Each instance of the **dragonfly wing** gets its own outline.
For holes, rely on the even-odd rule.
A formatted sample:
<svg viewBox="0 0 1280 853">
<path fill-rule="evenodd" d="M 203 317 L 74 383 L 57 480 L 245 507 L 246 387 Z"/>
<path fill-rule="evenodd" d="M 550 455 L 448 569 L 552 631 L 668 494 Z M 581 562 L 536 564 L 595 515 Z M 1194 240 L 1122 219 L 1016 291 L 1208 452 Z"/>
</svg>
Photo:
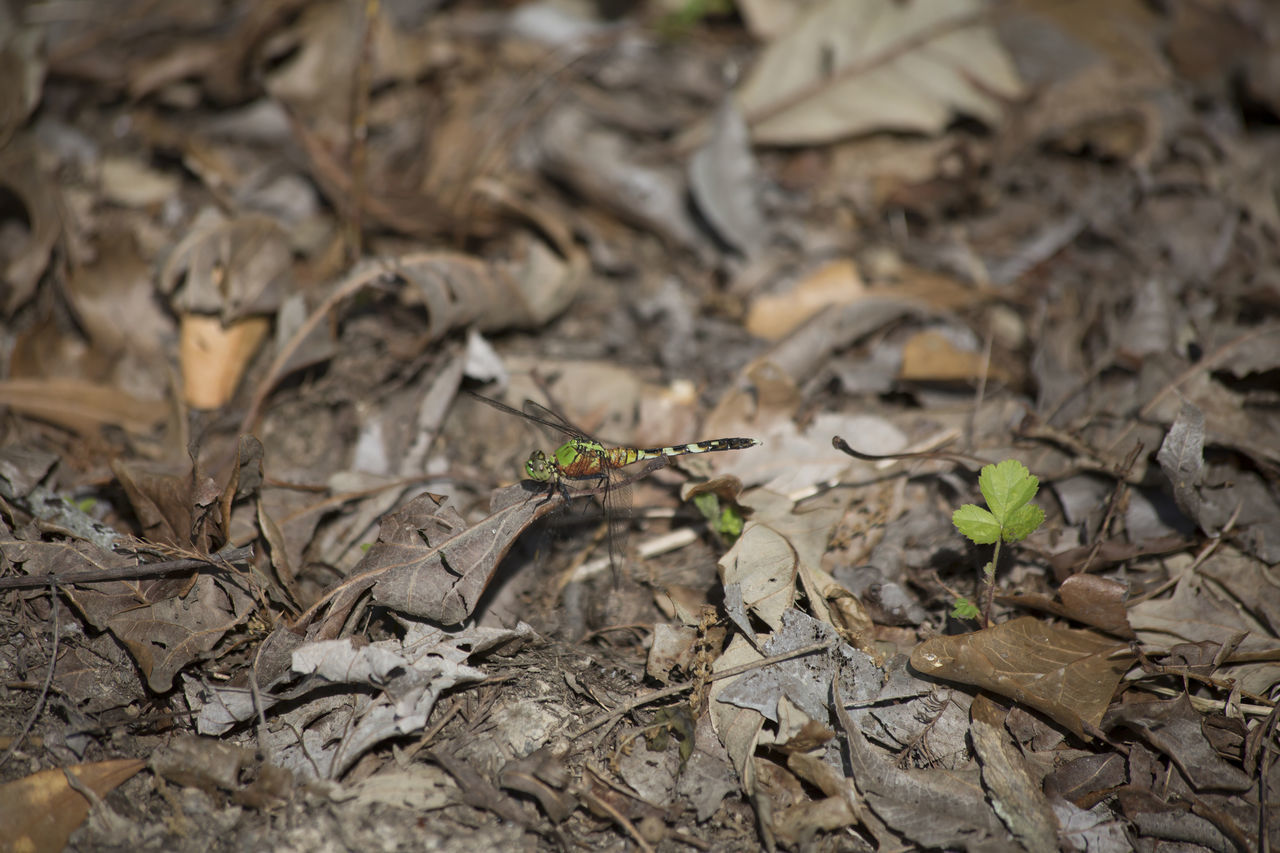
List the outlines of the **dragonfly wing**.
<svg viewBox="0 0 1280 853">
<path fill-rule="evenodd" d="M 527 421 L 531 421 L 561 433 L 577 438 L 590 438 L 584 433 L 575 427 L 555 412 L 529 400 L 525 401 L 523 411 L 515 409 L 494 399 L 472 392 L 468 391 L 469 396 L 505 413 Z"/>
<path fill-rule="evenodd" d="M 632 517 L 632 495 L 631 480 L 621 475 L 618 469 L 613 469 L 608 472 L 608 479 L 603 497 L 603 506 L 608 527 L 608 543 L 610 562 L 615 582 L 620 581 L 627 554 L 627 541 L 629 536 Z"/>
<path fill-rule="evenodd" d="M 526 418 L 571 436 L 594 441 L 590 436 L 575 426 L 558 413 L 531 400 L 526 399 L 523 405 L 522 416 Z"/>
</svg>

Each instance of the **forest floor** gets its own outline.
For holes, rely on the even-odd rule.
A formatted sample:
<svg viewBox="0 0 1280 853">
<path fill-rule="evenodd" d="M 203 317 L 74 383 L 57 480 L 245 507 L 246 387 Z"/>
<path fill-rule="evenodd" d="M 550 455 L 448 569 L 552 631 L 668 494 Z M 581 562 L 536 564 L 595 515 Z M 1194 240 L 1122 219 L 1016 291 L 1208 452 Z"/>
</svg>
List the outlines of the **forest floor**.
<svg viewBox="0 0 1280 853">
<path fill-rule="evenodd" d="M 1280 574 L 1280 5 L 1253 2 L 785 0 L 594 2 L 126 0 L 65 4 L 0 1 L 0 833 L 10 850 L 899 850 L 1268 850 L 1279 846 Z"/>
</svg>

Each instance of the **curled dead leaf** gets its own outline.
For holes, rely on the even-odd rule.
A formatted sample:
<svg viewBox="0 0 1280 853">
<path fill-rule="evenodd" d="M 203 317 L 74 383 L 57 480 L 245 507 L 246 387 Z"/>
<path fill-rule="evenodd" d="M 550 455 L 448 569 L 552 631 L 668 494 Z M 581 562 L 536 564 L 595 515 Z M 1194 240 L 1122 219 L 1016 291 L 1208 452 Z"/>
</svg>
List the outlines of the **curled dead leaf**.
<svg viewBox="0 0 1280 853">
<path fill-rule="evenodd" d="M 373 545 L 357 567 L 357 579 L 377 573 L 371 596 L 380 604 L 447 625 L 460 623 L 471 613 L 513 542 L 532 522 L 562 505 L 561 495 L 547 496 L 544 489 L 532 494 L 517 486 L 499 494 L 516 500 L 501 505 L 479 523 L 469 527 L 452 507 L 442 506 L 433 496 L 423 495 L 383 519 L 378 542 Z"/>
</svg>

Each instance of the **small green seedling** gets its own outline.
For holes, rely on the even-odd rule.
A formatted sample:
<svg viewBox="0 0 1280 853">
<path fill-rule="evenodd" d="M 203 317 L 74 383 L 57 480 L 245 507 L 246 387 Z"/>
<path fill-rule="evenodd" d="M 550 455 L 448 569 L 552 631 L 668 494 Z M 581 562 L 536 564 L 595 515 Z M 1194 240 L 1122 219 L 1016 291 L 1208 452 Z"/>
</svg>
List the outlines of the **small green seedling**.
<svg viewBox="0 0 1280 853">
<path fill-rule="evenodd" d="M 731 0 L 687 0 L 684 5 L 666 14 L 660 22 L 660 31 L 669 38 L 688 36 L 694 28 L 706 19 L 715 16 L 723 16 L 732 13 L 733 7 Z"/>
<path fill-rule="evenodd" d="M 981 613 L 974 603 L 963 597 L 958 598 L 952 611 L 954 617 L 972 619 L 982 615 L 982 625 L 988 625 L 995 587 L 995 573 L 1002 542 L 1015 542 L 1024 539 L 1040 526 L 1045 517 L 1043 510 L 1030 503 L 1038 491 L 1039 480 L 1021 463 L 1012 459 L 982 467 L 979 478 L 979 485 L 989 510 L 973 504 L 964 505 L 953 513 L 952 522 L 960 532 L 976 544 L 995 544 L 993 557 L 983 568 L 986 585 L 986 601 Z"/>
<path fill-rule="evenodd" d="M 691 500 L 695 507 L 707 521 L 710 527 L 728 544 L 735 542 L 741 535 L 744 528 L 744 519 L 740 511 L 734 504 L 727 502 L 722 503 L 720 497 L 714 492 L 702 492 L 693 496 Z"/>
</svg>

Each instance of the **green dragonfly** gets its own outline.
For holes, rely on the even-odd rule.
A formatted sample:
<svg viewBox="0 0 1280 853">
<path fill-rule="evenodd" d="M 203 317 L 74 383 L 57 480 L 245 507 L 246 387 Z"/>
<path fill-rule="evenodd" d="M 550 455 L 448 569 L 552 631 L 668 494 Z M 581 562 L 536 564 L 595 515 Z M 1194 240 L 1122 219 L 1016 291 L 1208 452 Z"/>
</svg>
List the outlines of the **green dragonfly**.
<svg viewBox="0 0 1280 853">
<path fill-rule="evenodd" d="M 540 449 L 533 452 L 525 463 L 524 470 L 529 479 L 546 484 L 550 493 L 559 492 L 567 499 L 577 496 L 570 493 L 570 486 L 577 486 L 588 492 L 602 493 L 602 501 L 609 527 L 610 562 L 616 575 L 619 571 L 630 512 L 630 483 L 667 464 L 671 458 L 691 454 L 745 449 L 763 444 L 755 438 L 724 438 L 663 447 L 609 447 L 574 426 L 557 413 L 530 400 L 525 400 L 523 412 L 478 394 L 470 395 L 499 410 L 566 435 L 568 439 L 549 455 Z M 628 475 L 622 469 L 643 461 L 650 463 L 635 474 Z"/>
</svg>

